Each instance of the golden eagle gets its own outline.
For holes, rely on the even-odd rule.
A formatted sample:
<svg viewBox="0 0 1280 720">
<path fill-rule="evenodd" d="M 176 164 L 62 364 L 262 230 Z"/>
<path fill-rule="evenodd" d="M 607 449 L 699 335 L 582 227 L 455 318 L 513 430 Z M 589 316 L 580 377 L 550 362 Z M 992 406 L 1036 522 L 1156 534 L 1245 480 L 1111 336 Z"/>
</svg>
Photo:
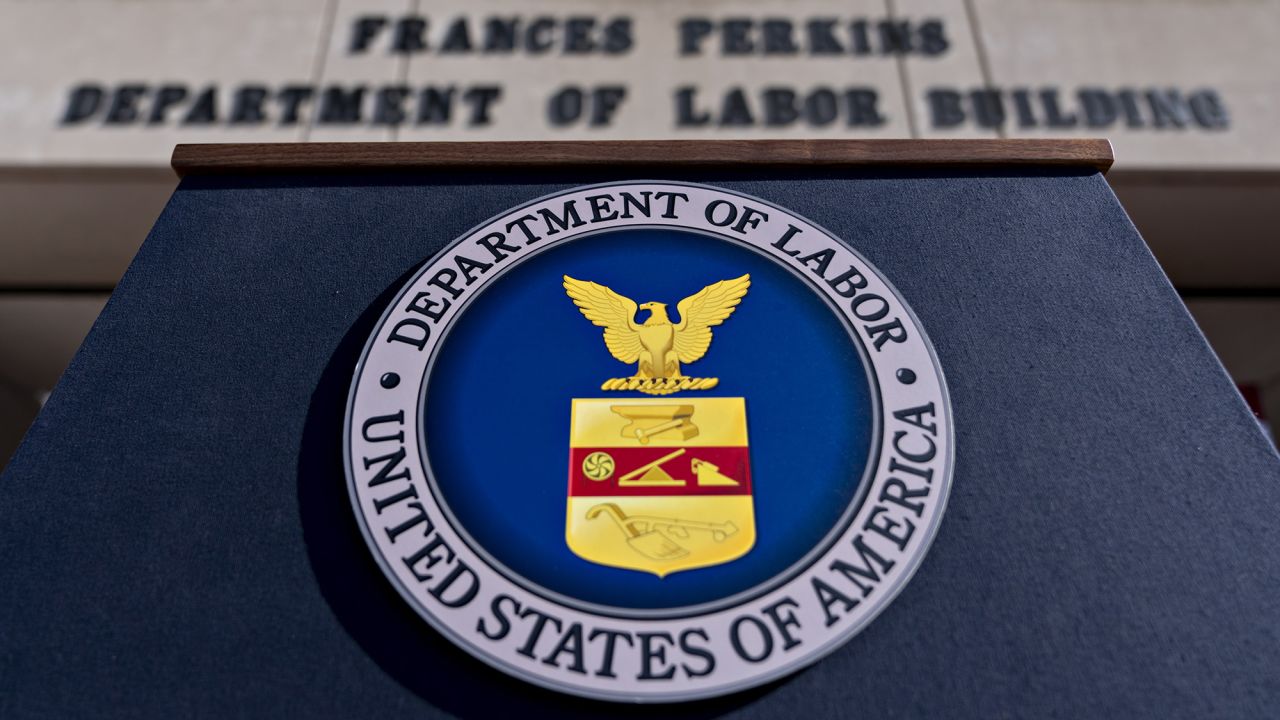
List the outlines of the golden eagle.
<svg viewBox="0 0 1280 720">
<path fill-rule="evenodd" d="M 676 304 L 680 322 L 674 324 L 667 315 L 666 304 L 655 302 L 637 303 L 597 283 L 575 279 L 565 275 L 564 286 L 568 295 L 588 320 L 604 329 L 604 341 L 611 354 L 624 363 L 638 363 L 635 379 L 660 379 L 681 378 L 680 364 L 695 362 L 707 352 L 712 338 L 711 327 L 720 324 L 731 315 L 750 285 L 749 275 L 715 283 Z M 641 324 L 635 321 L 636 311 L 649 310 L 650 314 Z"/>
</svg>

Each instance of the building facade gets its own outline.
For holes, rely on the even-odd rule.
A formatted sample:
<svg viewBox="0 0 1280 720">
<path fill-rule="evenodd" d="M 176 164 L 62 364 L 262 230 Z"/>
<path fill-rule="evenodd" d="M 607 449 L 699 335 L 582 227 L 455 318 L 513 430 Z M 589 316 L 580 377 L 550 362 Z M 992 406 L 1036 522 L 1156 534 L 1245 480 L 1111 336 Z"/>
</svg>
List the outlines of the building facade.
<svg viewBox="0 0 1280 720">
<path fill-rule="evenodd" d="M 177 181 L 167 165 L 174 143 L 579 139 L 1108 137 L 1118 159 L 1108 178 L 1227 368 L 1261 417 L 1280 417 L 1280 142 L 1279 3 L 1274 0 L 1034 0 L 694 1 L 542 0 L 485 2 L 397 0 L 0 0 L 0 450 L 6 459 L 94 320 Z"/>
</svg>

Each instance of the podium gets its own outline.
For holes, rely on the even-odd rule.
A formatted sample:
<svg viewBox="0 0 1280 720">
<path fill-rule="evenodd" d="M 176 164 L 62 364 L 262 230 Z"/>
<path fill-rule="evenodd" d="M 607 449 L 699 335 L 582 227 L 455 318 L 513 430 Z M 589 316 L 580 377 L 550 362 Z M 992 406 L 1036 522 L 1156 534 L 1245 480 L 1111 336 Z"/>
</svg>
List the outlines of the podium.
<svg viewBox="0 0 1280 720">
<path fill-rule="evenodd" d="M 564 716 L 661 713 L 666 716 L 1263 717 L 1280 701 L 1280 462 L 1103 178 L 1112 157 L 1104 140 L 179 145 L 172 162 L 183 180 L 0 481 L 0 716 L 62 716 Z M 699 695 L 698 658 L 674 642 L 636 660 L 675 683 L 639 708 L 607 690 L 572 691 L 530 675 L 574 663 L 548 646 L 514 671 L 454 641 L 474 626 L 425 621 L 372 546 L 380 529 L 352 509 L 360 472 L 395 468 L 351 449 L 363 422 L 366 439 L 396 432 L 352 416 L 353 382 L 408 387 L 416 377 L 373 373 L 371 353 L 428 341 L 404 325 L 399 344 L 384 341 L 424 267 L 493 218 L 586 188 L 641 182 L 746 198 L 738 208 L 708 206 L 707 222 L 751 231 L 749 206 L 807 220 L 891 279 L 934 352 L 952 433 L 949 491 L 938 498 L 936 533 L 876 616 L 835 646 L 746 686 Z M 540 432 L 554 437 L 555 478 L 522 510 L 533 516 L 546 494 L 560 514 L 527 522 L 564 532 L 564 461 L 571 399 L 624 397 L 599 387 L 610 378 L 673 377 L 661 352 L 623 367 L 598 322 L 560 286 L 521 290 L 514 269 L 466 308 L 485 317 L 441 341 L 476 352 L 429 369 L 451 374 L 418 399 L 437 470 L 536 465 Z M 752 284 L 714 327 L 706 359 L 677 365 L 686 376 L 721 382 L 664 398 L 632 394 L 624 411 L 600 410 L 602 422 L 644 423 L 605 447 L 610 462 L 624 463 L 623 441 L 712 442 L 702 396 L 745 395 L 750 426 L 694 459 L 716 477 L 705 497 L 747 492 L 736 458 L 750 456 L 756 539 L 733 550 L 755 563 L 786 541 L 769 524 L 773 455 L 800 468 L 850 425 L 814 404 L 843 386 L 825 368 L 840 357 L 764 340 L 808 327 L 770 318 L 797 298 L 771 299 L 767 259 L 746 253 Z M 569 583 L 577 564 L 622 580 L 580 588 L 595 604 L 614 605 L 623 591 L 657 609 L 675 593 L 701 604 L 696 573 L 721 573 L 731 583 L 741 558 L 661 576 L 640 566 L 693 547 L 694 524 L 615 526 L 598 502 L 586 528 L 618 543 L 664 532 L 632 547 L 655 556 L 621 569 L 565 549 L 563 534 L 538 537 L 564 556 L 545 569 L 520 548 L 503 548 L 502 563 Z M 492 390 L 476 377 L 481 364 L 497 387 L 547 388 L 538 378 L 577 361 L 613 374 L 581 374 L 582 393 L 556 401 L 551 427 L 514 409 L 484 417 Z M 486 327 L 518 329 L 517 309 L 534 325 L 575 334 L 573 346 L 513 347 L 505 358 L 486 354 Z M 624 283 L 636 281 L 650 251 L 632 250 L 627 262 L 574 261 Z M 870 321 L 853 330 L 868 357 L 898 336 Z M 653 280 L 657 306 L 734 278 L 726 271 L 682 292 Z M 504 543 L 525 530 L 472 521 L 476 542 Z M 784 658 L 788 611 L 758 621 Z M 462 602 L 466 577 L 434 586 L 441 603 Z M 916 366 L 885 386 L 921 388 L 929 368 Z M 544 241 L 575 224 L 566 210 L 557 224 L 530 225 Z M 776 278 L 816 272 L 824 257 L 806 249 L 808 260 Z M 609 463 L 570 454 L 571 462 L 609 479 Z M 798 423 L 813 441 L 768 444 Z M 480 492 L 476 483 L 440 481 L 439 493 Z M 666 473 L 649 494 L 696 482 Z M 789 401 L 800 420 L 756 412 Z M 775 377 L 770 396 L 741 377 Z M 513 310 L 501 299 L 556 297 Z M 798 365 L 789 374 L 767 374 L 790 354 Z M 835 299 L 839 267 L 820 268 Z M 586 480 L 569 499 L 595 504 Z M 454 502 L 457 519 L 486 508 Z M 598 206 L 580 199 L 580 222 Z M 463 268 L 449 287 L 464 292 Z"/>
</svg>

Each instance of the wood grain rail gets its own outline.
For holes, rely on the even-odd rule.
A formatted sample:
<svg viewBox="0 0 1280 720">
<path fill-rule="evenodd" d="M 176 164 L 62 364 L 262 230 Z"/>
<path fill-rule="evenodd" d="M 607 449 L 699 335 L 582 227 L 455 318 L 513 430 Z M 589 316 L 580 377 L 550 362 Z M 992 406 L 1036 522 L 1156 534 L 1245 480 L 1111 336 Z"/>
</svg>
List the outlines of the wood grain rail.
<svg viewBox="0 0 1280 720">
<path fill-rule="evenodd" d="M 284 172 L 355 172 L 377 170 L 516 168 L 620 168 L 658 166 L 685 168 L 710 167 L 859 167 L 863 166 L 952 168 L 956 167 L 1045 166 L 1091 168 L 1105 173 L 1114 160 L 1111 145 L 1106 139 L 1002 139 L 994 140 L 718 140 L 458 142 L 293 143 L 181 144 L 175 147 L 170 164 L 179 175 Z"/>
</svg>

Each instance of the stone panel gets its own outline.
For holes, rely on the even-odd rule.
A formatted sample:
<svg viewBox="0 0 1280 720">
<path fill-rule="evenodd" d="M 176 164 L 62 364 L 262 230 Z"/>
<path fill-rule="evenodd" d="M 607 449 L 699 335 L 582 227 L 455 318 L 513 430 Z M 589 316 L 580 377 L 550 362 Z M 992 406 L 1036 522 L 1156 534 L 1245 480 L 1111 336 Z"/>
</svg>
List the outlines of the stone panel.
<svg viewBox="0 0 1280 720">
<path fill-rule="evenodd" d="M 329 0 L 336 5 L 332 18 L 328 22 L 325 52 L 318 74 L 320 86 L 365 84 L 378 86 L 403 82 L 408 62 L 405 57 L 393 53 L 391 33 L 381 32 L 359 50 L 353 50 L 353 43 L 365 41 L 356 37 L 358 21 L 365 20 L 361 25 L 371 27 L 375 19 L 384 18 L 390 21 L 410 13 L 417 3 L 412 0 Z M 309 126 L 303 139 L 313 141 L 386 141 L 394 139 L 393 128 L 362 123 L 351 125 L 318 123 L 320 107 L 318 103 L 312 106 Z"/>
<path fill-rule="evenodd" d="M 423 54 L 410 61 L 409 84 L 418 86 L 442 82 L 465 86 L 502 84 L 503 96 L 494 109 L 494 122 L 483 130 L 455 122 L 448 126 L 405 127 L 401 139 L 601 139 L 823 137 L 909 137 L 896 60 L 891 56 L 816 56 L 755 53 L 741 56 L 724 56 L 724 20 L 749 21 L 745 34 L 749 42 L 762 48 L 764 21 L 790 19 L 796 44 L 804 45 L 803 25 L 811 18 L 837 18 L 844 22 L 863 17 L 875 20 L 887 17 L 886 5 L 879 0 L 856 0 L 837 4 L 821 0 L 804 0 L 785 4 L 747 1 L 697 3 L 557 0 L 540 4 L 535 14 L 560 20 L 591 16 L 605 23 L 616 17 L 631 17 L 633 45 L 626 53 L 574 55 L 563 51 L 565 27 L 562 23 L 552 34 L 560 48 L 534 58 L 519 53 L 508 56 Z M 787 123 L 769 125 L 762 92 L 773 87 L 795 90 L 797 107 L 803 115 L 806 97 L 824 87 L 835 91 L 837 117 L 816 126 L 800 119 Z M 529 3 L 509 0 L 486 3 L 481 13 L 455 0 L 430 4 L 433 40 L 438 43 L 456 18 L 531 16 Z M 871 88 L 877 92 L 882 124 L 849 127 L 845 91 L 851 88 Z M 626 86 L 626 95 L 609 125 L 591 123 L 593 90 L 605 86 Z M 551 98 L 570 87 L 585 91 L 582 115 L 561 125 L 549 122 Z M 706 18 L 717 28 L 701 40 L 697 54 L 682 54 L 680 20 Z M 725 124 L 724 106 L 734 89 L 742 89 L 754 125 Z M 690 97 L 693 115 L 710 114 L 706 124 L 694 126 L 678 122 L 675 93 L 686 86 L 697 89 Z M 825 94 L 810 102 L 825 106 Z M 569 96 L 564 101 L 570 109 L 575 104 Z"/>
<path fill-rule="evenodd" d="M 996 129 L 978 127 L 969 123 L 948 127 L 938 127 L 932 122 L 928 96 L 933 91 L 956 88 L 970 88 L 983 83 L 983 76 L 973 28 L 963 0 L 888 0 L 895 17 L 927 21 L 935 19 L 942 21 L 948 49 L 939 55 L 908 55 L 901 60 L 906 84 L 909 89 L 915 121 L 916 136 L 928 138 L 992 138 L 1000 136 Z"/>
<path fill-rule="evenodd" d="M 1059 88 L 1064 112 L 1079 114 L 1077 92 L 1080 88 L 1133 89 L 1143 128 L 1130 129 L 1124 121 L 1101 126 L 1014 128 L 1010 136 L 1108 136 L 1115 144 L 1118 167 L 1274 167 L 1280 163 L 1280 138 L 1275 131 L 1280 124 L 1280 50 L 1280 3 L 1273 0 L 1237 0 L 1193 1 L 1111 0 L 1105 3 L 1076 0 L 972 0 L 977 11 L 981 39 L 989 59 L 995 85 L 1005 90 Z M 1198 90 L 1215 90 L 1229 113 L 1228 128 L 1156 127 L 1146 92 L 1175 89 L 1185 96 Z"/>
<path fill-rule="evenodd" d="M 0 0 L 0 123 L 0 158 L 9 163 L 90 163 L 165 164 L 176 142 L 297 141 L 305 123 L 280 126 L 277 109 L 268 102 L 268 122 L 261 124 L 182 124 L 172 119 L 186 117 L 206 87 L 219 85 L 216 101 L 219 117 L 233 112 L 230 90 L 247 82 L 273 89 L 289 83 L 310 83 L 322 27 L 323 5 L 312 0 L 186 0 L 179 2 Z M 92 118 L 73 124 L 64 124 L 71 89 L 84 82 L 113 90 L 128 83 L 146 86 L 135 107 L 143 118 L 150 118 L 160 86 L 185 85 L 188 97 L 173 104 L 166 123 L 103 124 L 112 100 L 104 96 Z M 131 104 L 125 102 L 117 111 L 120 118 L 127 117 Z"/>
</svg>

